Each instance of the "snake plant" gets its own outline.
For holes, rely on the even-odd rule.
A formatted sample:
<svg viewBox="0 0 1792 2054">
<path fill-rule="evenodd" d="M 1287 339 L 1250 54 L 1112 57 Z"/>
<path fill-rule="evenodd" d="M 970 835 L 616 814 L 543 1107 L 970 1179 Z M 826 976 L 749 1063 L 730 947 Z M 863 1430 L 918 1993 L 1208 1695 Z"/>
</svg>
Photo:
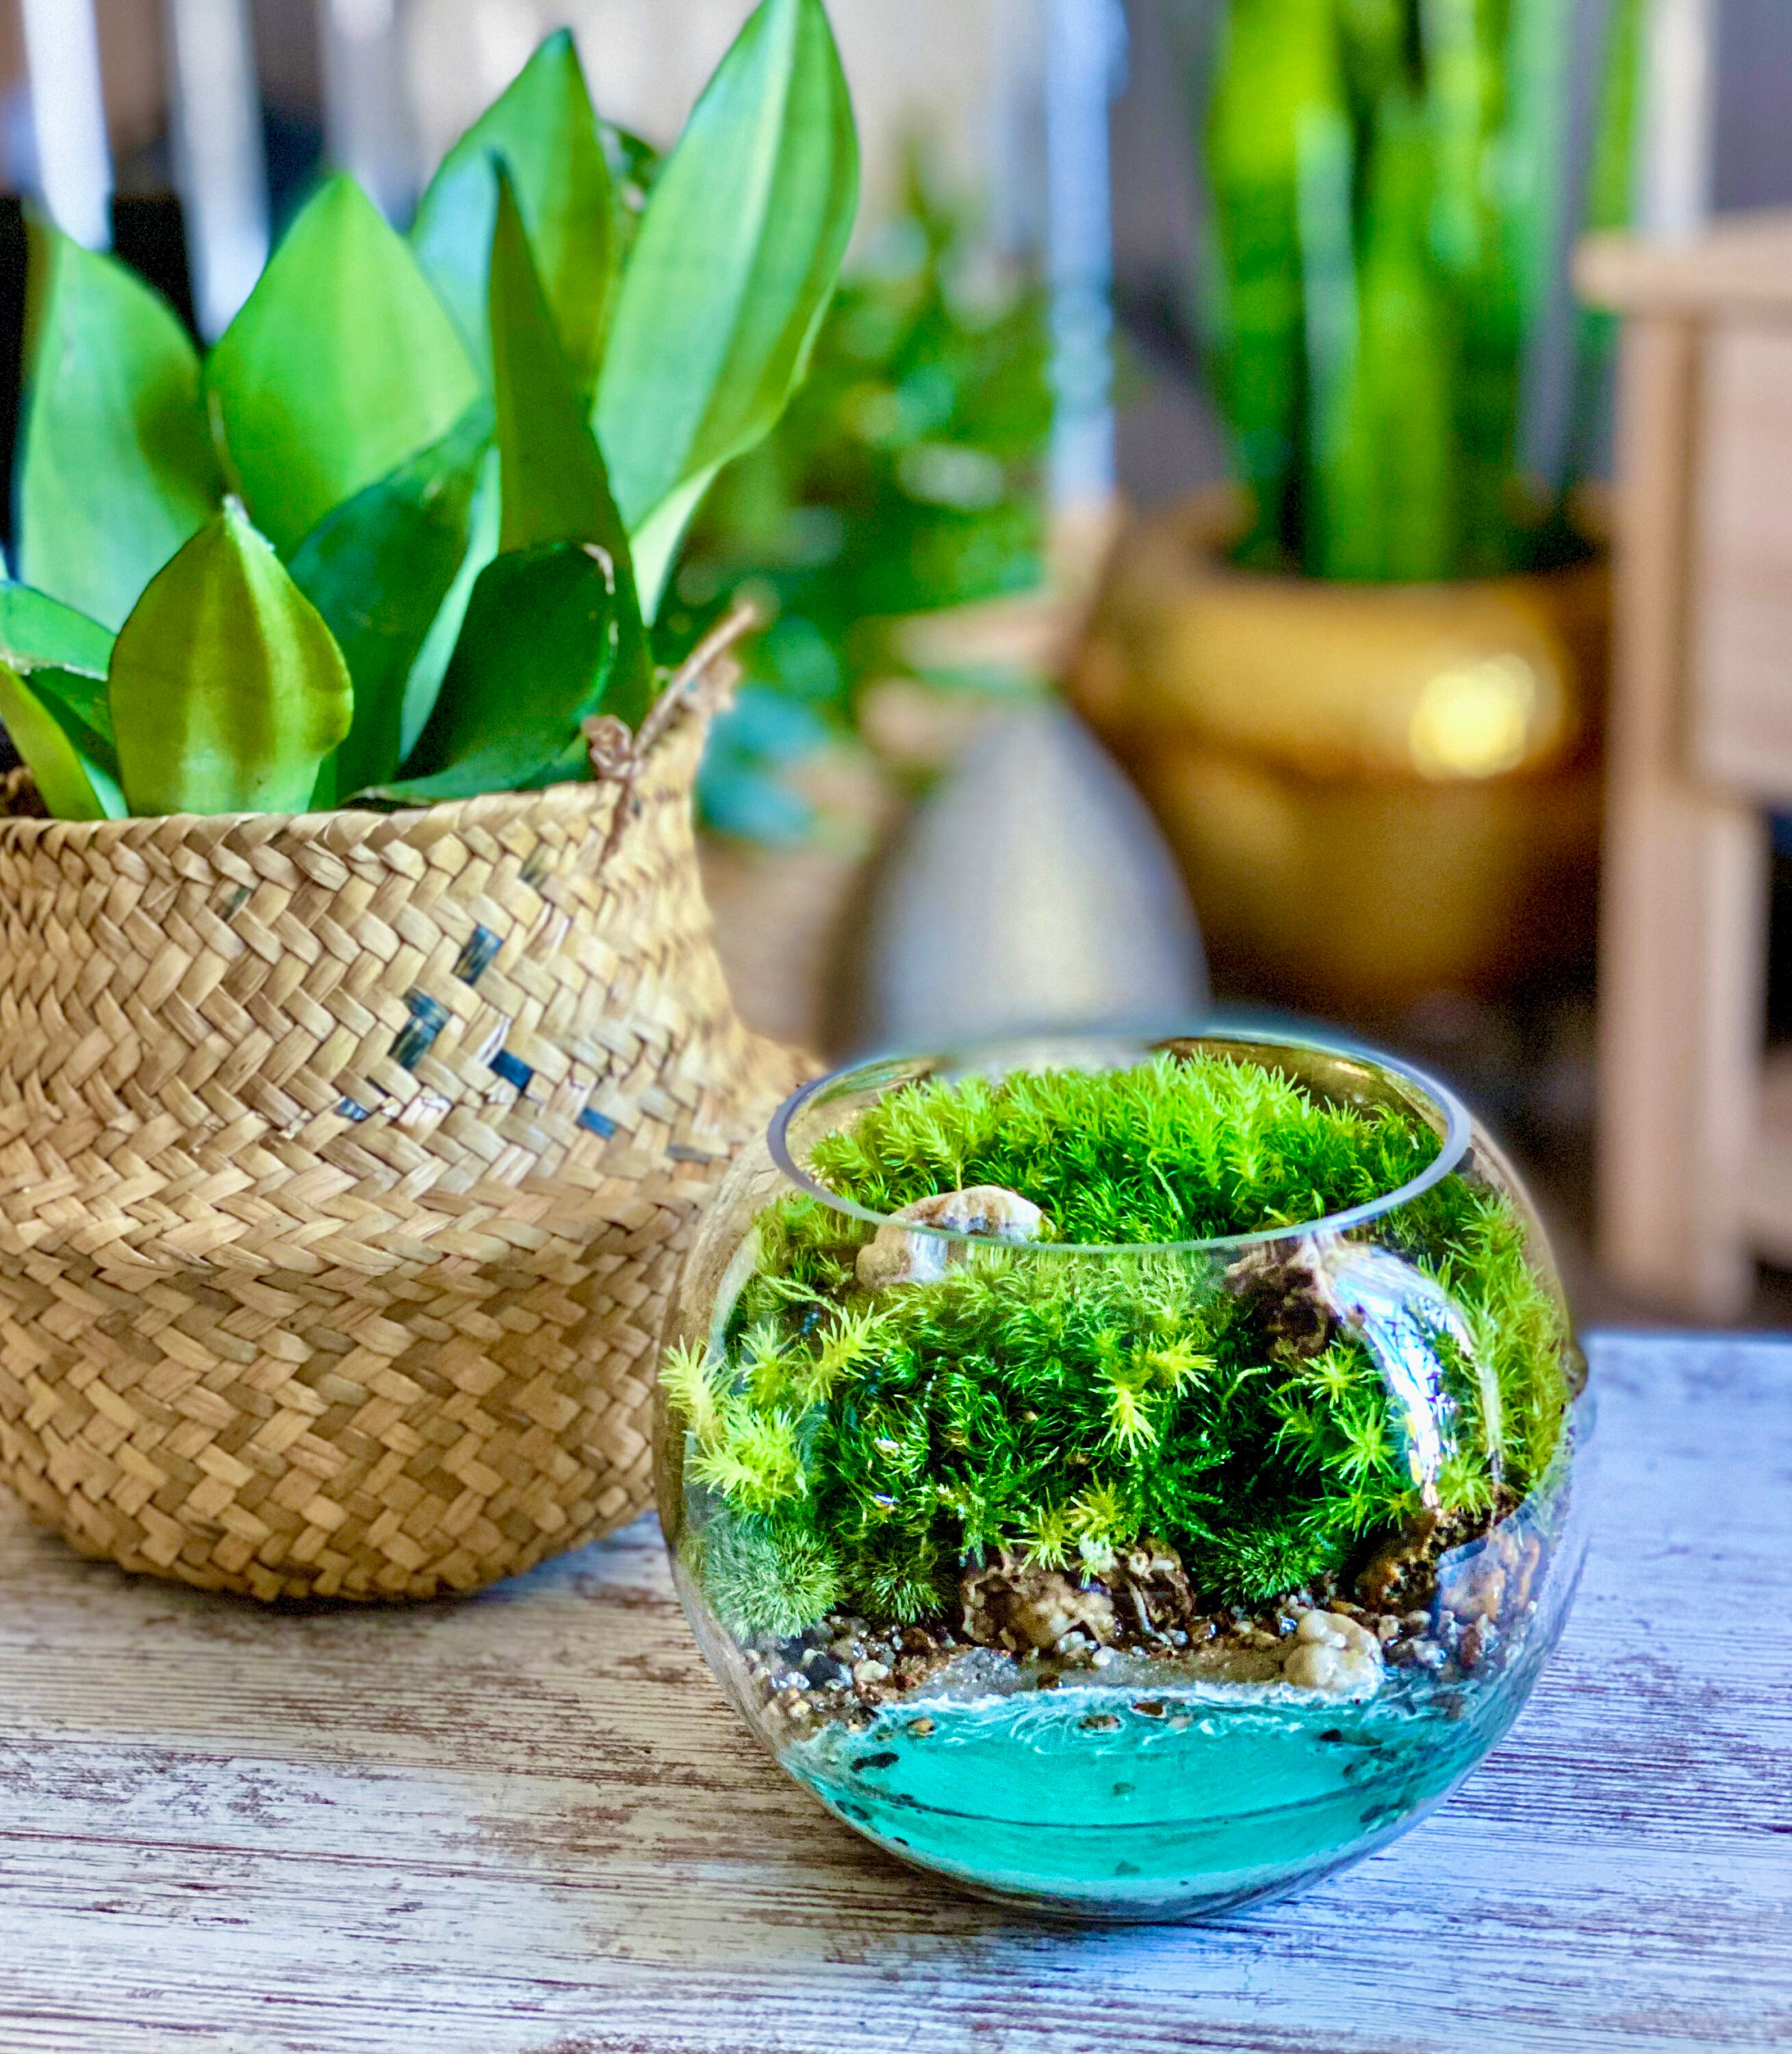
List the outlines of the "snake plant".
<svg viewBox="0 0 1792 2054">
<path fill-rule="evenodd" d="M 832 292 L 857 204 L 857 144 L 846 84 L 822 0 L 761 0 L 665 159 L 597 118 L 570 37 L 554 35 L 444 159 L 403 238 L 345 175 L 325 183 L 294 222 L 242 309 L 203 361 L 167 303 L 122 266 L 34 222 L 27 386 L 16 479 L 18 581 L 0 585 L 0 714 L 51 813 L 74 819 L 430 802 L 583 775 L 580 723 L 599 711 L 638 726 L 658 689 L 650 629 L 685 529 L 718 470 L 768 433 L 801 376 Z"/>
<path fill-rule="evenodd" d="M 1218 394 L 1254 518 L 1240 559 L 1254 567 L 1362 580 L 1419 580 L 1504 573 L 1537 565 L 1575 546 L 1564 514 L 1570 461 L 1527 462 L 1523 429 L 1527 377 L 1557 294 L 1560 241 L 1570 195 L 1572 0 L 1226 0 L 1205 119 L 1214 259 L 1208 321 Z M 1628 211 L 1641 0 L 1613 0 L 1607 69 L 1587 211 L 1595 226 L 1614 226 Z M 1586 457 L 1584 431 L 1563 438 L 1567 459 Z M 1601 339 L 1582 329 L 1583 361 Z M 1582 421 L 1593 399 L 1582 375 Z"/>
</svg>

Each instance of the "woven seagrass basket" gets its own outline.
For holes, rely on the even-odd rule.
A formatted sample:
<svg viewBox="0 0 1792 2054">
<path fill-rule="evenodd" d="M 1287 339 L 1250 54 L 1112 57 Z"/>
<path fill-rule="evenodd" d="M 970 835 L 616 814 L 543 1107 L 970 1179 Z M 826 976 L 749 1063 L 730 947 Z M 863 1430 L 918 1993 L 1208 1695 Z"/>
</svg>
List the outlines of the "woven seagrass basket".
<svg viewBox="0 0 1792 2054">
<path fill-rule="evenodd" d="M 649 1402 L 662 1310 L 694 1215 L 735 1148 L 803 1072 L 802 1060 L 748 1034 L 729 1002 L 694 864 L 690 800 L 707 711 L 733 664 L 715 650 L 663 699 L 637 751 L 615 722 L 594 724 L 598 781 L 406 812 L 0 823 L 0 1475 L 78 1548 L 135 1569 L 261 1597 L 411 1598 L 481 1586 L 602 1533 L 646 1502 Z"/>
</svg>

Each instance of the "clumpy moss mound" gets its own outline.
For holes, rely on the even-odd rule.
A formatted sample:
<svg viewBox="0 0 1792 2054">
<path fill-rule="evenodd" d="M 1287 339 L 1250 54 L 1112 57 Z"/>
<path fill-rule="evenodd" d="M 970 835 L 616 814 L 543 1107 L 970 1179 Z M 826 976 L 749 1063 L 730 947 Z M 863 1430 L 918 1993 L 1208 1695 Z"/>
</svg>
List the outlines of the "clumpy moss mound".
<svg viewBox="0 0 1792 2054">
<path fill-rule="evenodd" d="M 1326 1104 L 1275 1072 L 1228 1058 L 1163 1057 L 1128 1071 L 1018 1073 L 993 1084 L 980 1079 L 914 1085 L 897 1092 L 815 1147 L 809 1167 L 820 1182 L 874 1211 L 888 1214 L 934 1192 L 987 1184 L 1014 1190 L 1045 1211 L 1055 1240 L 1086 1245 L 1173 1242 L 1225 1237 L 1318 1219 L 1387 1194 L 1416 1177 L 1437 1157 L 1438 1138 L 1418 1119 Z"/>
<path fill-rule="evenodd" d="M 1394 1403 L 1368 1339 L 1318 1301 L 1311 1274 L 1161 1245 L 1310 1222 L 1398 1188 L 1436 1159 L 1436 1136 L 1413 1116 L 1329 1104 L 1256 1065 L 1203 1055 L 1118 1072 L 1066 1072 L 904 1088 L 814 1150 L 812 1169 L 831 1189 L 882 1214 L 936 1191 L 999 1183 L 1043 1208 L 1054 1241 L 1119 1253 L 977 1251 L 941 1281 L 864 1291 L 855 1269 L 870 1227 L 805 1194 L 780 1200 L 760 1219 L 757 1266 L 730 1318 L 725 1360 L 674 1351 L 663 1375 L 694 1437 L 690 1469 L 725 1508 L 699 1540 L 709 1596 L 735 1629 L 793 1632 L 837 1607 L 903 1623 L 946 1611 L 962 1571 L 996 1552 L 1098 1577 L 1144 1540 L 1175 1549 L 1198 1588 L 1215 1601 L 1260 1603 L 1341 1566 L 1367 1538 L 1409 1521 L 1422 1505 Z M 1454 1444 L 1435 1482 L 1439 1509 L 1478 1514 L 1493 1509 L 1497 1485 L 1521 1496 L 1546 1466 L 1561 1438 L 1570 1346 L 1557 1301 L 1528 1265 L 1522 1222 L 1501 1193 L 1457 1174 L 1372 1227 L 1375 1246 L 1436 1280 L 1459 1314 L 1454 1334 L 1411 1331 L 1436 1354 L 1454 1412 Z M 1489 1443 L 1489 1391 L 1498 1394 L 1497 1458 Z"/>
</svg>

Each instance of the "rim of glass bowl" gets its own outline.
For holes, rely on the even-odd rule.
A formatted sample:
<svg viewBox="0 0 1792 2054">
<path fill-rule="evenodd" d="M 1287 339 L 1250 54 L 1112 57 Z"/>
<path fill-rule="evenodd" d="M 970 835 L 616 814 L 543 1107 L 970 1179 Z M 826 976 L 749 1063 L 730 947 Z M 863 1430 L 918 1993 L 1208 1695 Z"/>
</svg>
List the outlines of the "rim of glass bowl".
<svg viewBox="0 0 1792 2054">
<path fill-rule="evenodd" d="M 950 1066 L 1032 1046 L 1098 1045 L 1137 1050 L 1144 1059 L 1179 1044 L 1219 1042 L 1333 1056 L 1397 1077 L 1428 1100 L 1444 1124 L 1437 1156 L 1420 1175 L 1386 1194 L 1341 1211 L 1240 1234 L 1169 1243 L 1135 1242 L 1110 1244 L 1036 1241 L 1000 1245 L 1033 1254 L 1074 1257 L 1228 1252 L 1298 1237 L 1340 1233 L 1385 1216 L 1425 1194 L 1458 1169 L 1472 1141 L 1472 1118 L 1460 1099 L 1444 1084 L 1412 1064 L 1347 1041 L 1256 1029 L 1216 1027 L 1147 1039 L 1118 1032 L 1081 1031 L 1007 1037 L 945 1053 L 882 1057 L 847 1065 L 811 1082 L 785 1100 L 769 1123 L 767 1143 L 776 1165 L 795 1185 L 838 1211 L 878 1227 L 894 1223 L 908 1232 L 954 1242 L 977 1237 L 874 1212 L 827 1186 L 796 1162 L 788 1141 L 792 1123 L 816 1096 L 855 1078 L 869 1078 L 916 1063 Z"/>
</svg>

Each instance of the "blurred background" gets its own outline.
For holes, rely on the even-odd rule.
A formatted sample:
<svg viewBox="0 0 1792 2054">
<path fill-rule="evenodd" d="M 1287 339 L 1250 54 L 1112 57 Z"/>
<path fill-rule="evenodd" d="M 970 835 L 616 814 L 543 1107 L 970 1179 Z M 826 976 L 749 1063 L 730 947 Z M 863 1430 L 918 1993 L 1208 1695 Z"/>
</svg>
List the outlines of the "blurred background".
<svg viewBox="0 0 1792 2054">
<path fill-rule="evenodd" d="M 731 979 L 753 1023 L 830 1057 L 1063 1021 L 1184 1024 L 1208 1009 L 1326 1023 L 1409 1055 L 1455 1082 L 1505 1133 L 1550 1209 L 1586 1316 L 1778 1320 L 1792 1308 L 1774 1233 L 1730 1222 L 1734 1260 L 1701 1285 L 1601 1229 L 1600 1049 L 1607 1050 L 1607 1100 L 1680 1090 L 1671 1068 L 1614 1095 L 1613 1027 L 1600 1025 L 1600 891 L 1612 709 L 1613 459 L 1625 448 L 1616 316 L 1577 301 L 1572 254 L 1589 232 L 1693 253 L 1738 215 L 1763 214 L 1747 292 L 1792 311 L 1792 7 L 1784 0 L 830 0 L 867 144 L 866 203 L 845 281 L 804 390 L 772 440 L 723 474 L 686 545 L 665 630 L 674 648 L 745 592 L 768 618 L 701 781 L 705 872 Z M 441 154 L 555 26 L 572 27 L 599 110 L 657 144 L 672 139 L 749 0 L 0 0 L 0 455 L 10 462 L 25 313 L 24 204 L 138 267 L 207 340 L 220 332 L 321 168 L 345 166 L 401 225 Z M 1766 1104 L 1792 1023 L 1792 834 L 1753 796 L 1759 885 L 1728 1060 Z"/>
</svg>

